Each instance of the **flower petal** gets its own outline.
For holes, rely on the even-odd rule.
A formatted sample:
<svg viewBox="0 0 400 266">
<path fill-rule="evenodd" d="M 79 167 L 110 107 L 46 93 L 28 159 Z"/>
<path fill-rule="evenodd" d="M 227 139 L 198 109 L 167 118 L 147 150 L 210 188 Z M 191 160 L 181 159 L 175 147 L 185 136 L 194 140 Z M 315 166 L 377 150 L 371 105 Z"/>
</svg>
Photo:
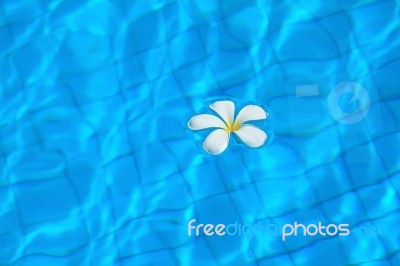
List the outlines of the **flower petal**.
<svg viewBox="0 0 400 266">
<path fill-rule="evenodd" d="M 235 108 L 234 103 L 231 101 L 226 101 L 217 101 L 211 104 L 210 105 L 209 107 L 221 116 L 227 125 L 232 124 L 234 120 L 234 116 Z"/>
<path fill-rule="evenodd" d="M 198 130 L 208 128 L 224 128 L 225 124 L 221 119 L 216 116 L 208 114 L 202 114 L 194 116 L 188 121 L 188 127 L 193 130 Z"/>
<path fill-rule="evenodd" d="M 265 132 L 258 128 L 254 126 L 250 125 L 242 125 L 237 131 L 233 132 L 247 145 L 254 148 L 262 146 L 266 141 L 267 139 L 267 135 Z"/>
<path fill-rule="evenodd" d="M 214 155 L 222 153 L 227 148 L 229 141 L 230 134 L 225 130 L 223 129 L 217 129 L 210 133 L 207 137 L 203 143 L 203 148 L 206 152 Z"/>
<path fill-rule="evenodd" d="M 269 114 L 260 107 L 261 106 L 253 105 L 247 105 L 241 109 L 236 118 L 235 123 L 243 124 L 244 123 L 248 121 L 266 119 L 268 115 Z"/>
</svg>

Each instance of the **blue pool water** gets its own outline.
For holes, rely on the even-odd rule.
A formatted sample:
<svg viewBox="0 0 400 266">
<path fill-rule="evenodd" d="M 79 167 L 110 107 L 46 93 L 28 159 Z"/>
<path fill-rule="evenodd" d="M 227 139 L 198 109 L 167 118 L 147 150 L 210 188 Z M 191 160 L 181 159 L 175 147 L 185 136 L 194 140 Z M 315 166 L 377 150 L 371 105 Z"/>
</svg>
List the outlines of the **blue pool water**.
<svg viewBox="0 0 400 266">
<path fill-rule="evenodd" d="M 247 0 L 219 1 L 43 0 L 0 0 L 0 265 L 364 265 L 400 265 L 400 74 L 400 7 L 398 1 L 327 1 L 323 4 L 309 1 L 255 1 Z M 228 98 L 242 104 L 256 103 L 269 111 L 270 117 L 262 127 L 270 134 L 268 144 L 258 149 L 251 149 L 241 145 L 232 145 L 220 156 L 209 155 L 200 148 L 204 134 L 190 131 L 185 124 L 192 114 L 208 112 L 207 103 Z M 282 241 L 278 231 L 250 236 L 188 236 L 187 225 L 192 218 L 198 223 L 272 225 L 279 228 L 284 224 L 348 223 L 351 230 L 350 236 L 298 236 Z M 330 102 L 329 97 L 342 82 L 355 82 L 365 89 L 367 96 L 357 98 L 361 89 Z M 368 112 L 357 122 L 335 118 L 337 111 L 355 115 L 360 108 Z"/>
</svg>

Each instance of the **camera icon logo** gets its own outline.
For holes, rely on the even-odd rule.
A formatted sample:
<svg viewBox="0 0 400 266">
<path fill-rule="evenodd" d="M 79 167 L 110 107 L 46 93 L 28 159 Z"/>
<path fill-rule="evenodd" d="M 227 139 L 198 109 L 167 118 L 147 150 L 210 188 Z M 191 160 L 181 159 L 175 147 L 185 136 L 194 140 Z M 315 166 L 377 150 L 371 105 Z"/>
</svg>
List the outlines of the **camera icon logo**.
<svg viewBox="0 0 400 266">
<path fill-rule="evenodd" d="M 366 89 L 359 84 L 355 82 L 351 82 L 343 82 L 335 86 L 330 93 L 328 97 L 328 109 L 332 117 L 337 121 L 343 124 L 354 124 L 359 122 L 366 116 L 369 111 L 370 107 L 370 98 L 368 93 Z M 351 112 L 343 111 L 340 105 L 340 101 L 343 96 L 349 93 L 351 93 L 353 96 L 349 103 L 350 104 L 357 102 L 358 104 L 356 110 Z"/>
</svg>

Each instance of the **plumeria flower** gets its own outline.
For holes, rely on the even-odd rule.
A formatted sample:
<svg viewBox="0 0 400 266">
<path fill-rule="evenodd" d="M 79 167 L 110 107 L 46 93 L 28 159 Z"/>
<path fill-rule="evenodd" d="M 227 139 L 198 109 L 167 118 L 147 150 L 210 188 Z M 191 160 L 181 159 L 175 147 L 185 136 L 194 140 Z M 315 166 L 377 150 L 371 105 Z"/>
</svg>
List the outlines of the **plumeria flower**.
<svg viewBox="0 0 400 266">
<path fill-rule="evenodd" d="M 216 101 L 208 106 L 218 115 L 206 114 L 195 115 L 188 121 L 188 127 L 193 130 L 199 130 L 211 128 L 215 128 L 206 138 L 203 143 L 203 149 L 208 153 L 215 155 L 224 152 L 228 146 L 231 134 L 232 133 L 236 135 L 241 141 L 250 147 L 254 148 L 262 146 L 267 141 L 267 135 L 264 131 L 253 125 L 246 123 L 250 121 L 267 119 L 268 113 L 259 106 L 255 105 L 248 105 L 242 108 L 235 118 L 235 104 L 231 101 L 226 100 L 222 101 Z"/>
</svg>

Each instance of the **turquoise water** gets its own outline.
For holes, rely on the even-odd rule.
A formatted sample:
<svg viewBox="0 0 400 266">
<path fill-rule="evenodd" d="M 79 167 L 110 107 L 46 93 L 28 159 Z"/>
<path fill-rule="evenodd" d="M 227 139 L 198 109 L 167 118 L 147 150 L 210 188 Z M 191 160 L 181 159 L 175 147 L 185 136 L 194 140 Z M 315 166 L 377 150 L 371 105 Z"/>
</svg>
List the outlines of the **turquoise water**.
<svg viewBox="0 0 400 266">
<path fill-rule="evenodd" d="M 103 0 L 25 1 L 0 0 L 0 265 L 354 265 L 400 265 L 400 133 L 400 75 L 400 7 L 398 1 L 327 1 L 323 4 L 306 1 L 107 1 Z M 268 144 L 258 149 L 250 149 L 242 145 L 232 145 L 220 156 L 210 156 L 200 148 L 205 133 L 191 132 L 185 124 L 193 114 L 208 112 L 207 103 L 227 97 L 241 104 L 256 103 L 269 111 L 270 117 L 263 126 L 269 135 Z M 287 223 L 348 223 L 352 233 L 346 237 L 298 236 L 282 241 L 279 232 L 241 236 L 187 236 L 187 225 L 192 218 L 201 223 L 269 224 L 279 227 Z M 353 99 L 353 93 L 342 95 L 335 106 L 327 102 L 330 94 L 341 82 L 355 82 L 364 88 L 369 98 Z M 368 111 L 360 121 L 349 123 L 333 117 L 341 110 L 350 115 L 361 108 Z"/>
</svg>

